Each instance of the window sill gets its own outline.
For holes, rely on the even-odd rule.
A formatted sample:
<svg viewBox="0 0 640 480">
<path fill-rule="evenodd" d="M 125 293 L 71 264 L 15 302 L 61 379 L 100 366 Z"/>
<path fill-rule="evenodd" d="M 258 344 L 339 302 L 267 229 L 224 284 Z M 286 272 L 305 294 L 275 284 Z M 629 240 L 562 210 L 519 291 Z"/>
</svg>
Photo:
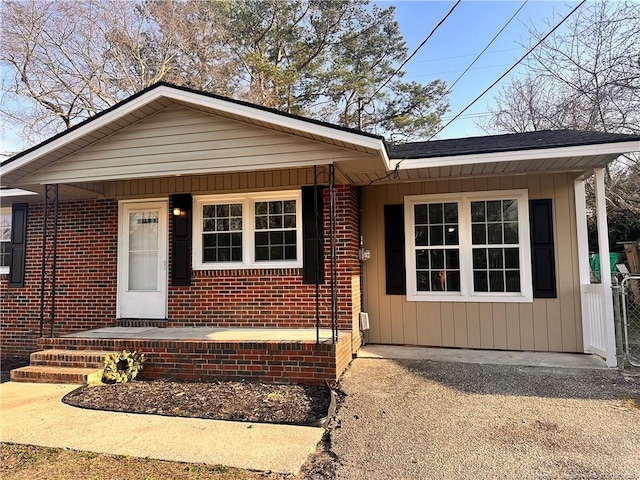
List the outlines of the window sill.
<svg viewBox="0 0 640 480">
<path fill-rule="evenodd" d="M 476 303 L 533 303 L 533 297 L 523 295 L 501 296 L 480 295 L 472 296 L 450 295 L 411 295 L 407 294 L 407 301 L 426 302 L 453 302 Z"/>
</svg>

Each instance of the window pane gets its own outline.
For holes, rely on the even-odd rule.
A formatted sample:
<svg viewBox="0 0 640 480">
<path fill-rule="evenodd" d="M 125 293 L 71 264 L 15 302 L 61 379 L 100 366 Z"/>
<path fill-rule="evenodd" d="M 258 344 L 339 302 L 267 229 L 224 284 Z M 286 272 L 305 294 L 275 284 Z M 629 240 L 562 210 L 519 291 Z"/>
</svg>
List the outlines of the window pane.
<svg viewBox="0 0 640 480">
<path fill-rule="evenodd" d="M 269 241 L 268 238 L 268 233 L 266 232 L 256 232 L 255 235 L 255 244 L 259 246 L 261 246 L 268 245 Z"/>
<path fill-rule="evenodd" d="M 10 242 L 9 242 L 4 241 L 0 242 L 0 267 L 8 267 L 10 262 Z"/>
<path fill-rule="evenodd" d="M 204 219 L 203 224 L 203 231 L 207 232 L 208 231 L 215 231 L 215 222 L 217 222 L 213 219 Z"/>
<path fill-rule="evenodd" d="M 429 204 L 429 224 L 443 224 L 443 208 L 442 204 Z"/>
<path fill-rule="evenodd" d="M 510 269 L 519 269 L 519 248 L 508 248 L 504 249 L 505 263 L 505 268 Z"/>
<path fill-rule="evenodd" d="M 504 285 L 504 271 L 495 271 L 491 270 L 489 273 L 489 291 L 494 292 L 505 292 Z"/>
<path fill-rule="evenodd" d="M 460 266 L 459 261 L 459 251 L 455 250 L 447 249 L 445 254 L 446 266 L 447 269 L 459 269 Z"/>
<path fill-rule="evenodd" d="M 280 260 L 284 259 L 284 247 L 282 246 L 271 246 L 270 249 L 270 260 Z"/>
<path fill-rule="evenodd" d="M 502 233 L 502 224 L 498 223 L 487 224 L 487 239 L 489 244 L 503 244 Z"/>
<path fill-rule="evenodd" d="M 267 247 L 257 247 L 255 248 L 255 252 L 256 260 L 259 261 L 264 261 L 269 260 L 269 248 Z"/>
<path fill-rule="evenodd" d="M 505 271 L 506 287 L 506 292 L 521 292 L 520 283 L 520 276 L 519 271 Z"/>
<path fill-rule="evenodd" d="M 426 224 L 427 222 L 427 205 L 415 205 L 414 208 L 415 223 L 416 225 L 421 224 Z"/>
<path fill-rule="evenodd" d="M 486 225 L 482 224 L 472 224 L 472 243 L 475 245 L 482 245 L 486 244 Z"/>
<path fill-rule="evenodd" d="M 220 219 L 216 220 L 216 230 L 219 231 L 228 231 L 229 229 L 229 220 L 227 219 Z"/>
<path fill-rule="evenodd" d="M 269 235 L 269 243 L 273 245 L 276 244 L 280 245 L 284 243 L 284 234 L 281 230 L 277 232 L 270 232 Z"/>
<path fill-rule="evenodd" d="M 231 218 L 229 221 L 229 229 L 233 231 L 237 231 L 242 230 L 242 219 L 240 218 Z"/>
<path fill-rule="evenodd" d="M 428 272 L 417 272 L 416 278 L 416 282 L 417 290 L 420 291 L 428 291 L 430 290 L 429 285 L 429 281 Z"/>
<path fill-rule="evenodd" d="M 231 240 L 231 238 L 230 234 L 226 234 L 222 233 L 218 235 L 218 246 L 227 247 L 225 246 L 230 246 Z"/>
<path fill-rule="evenodd" d="M 236 247 L 232 248 L 232 261 L 242 261 L 242 248 L 240 247 Z"/>
<path fill-rule="evenodd" d="M 488 264 L 490 269 L 503 269 L 503 249 L 488 249 L 488 258 L 489 262 Z"/>
<path fill-rule="evenodd" d="M 487 269 L 487 256 L 486 249 L 473 249 L 473 270 L 483 269 Z"/>
<path fill-rule="evenodd" d="M 294 231 L 286 231 L 284 234 L 284 240 L 286 244 L 290 245 L 294 245 L 297 243 L 296 232 Z"/>
<path fill-rule="evenodd" d="M 216 208 L 216 216 L 219 217 L 228 217 L 229 215 L 229 205 L 217 205 Z"/>
<path fill-rule="evenodd" d="M 434 269 L 444 269 L 444 251 L 442 250 L 431 250 L 430 253 L 430 258 L 431 268 Z"/>
<path fill-rule="evenodd" d="M 203 206 L 203 217 L 206 218 L 211 218 L 215 217 L 215 206 L 213 205 L 207 205 Z"/>
<path fill-rule="evenodd" d="M 265 215 L 268 213 L 267 208 L 267 203 L 265 202 L 256 202 L 255 205 L 255 211 L 256 215 Z"/>
<path fill-rule="evenodd" d="M 285 259 L 288 260 L 295 260 L 297 257 L 297 250 L 295 246 L 285 246 Z"/>
<path fill-rule="evenodd" d="M 498 222 L 502 220 L 502 201 L 486 201 L 487 215 L 487 222 Z"/>
<path fill-rule="evenodd" d="M 444 219 L 446 223 L 458 223 L 458 207 L 457 203 L 444 203 Z"/>
<path fill-rule="evenodd" d="M 458 230 L 458 225 L 445 225 L 445 245 L 458 245 L 459 241 Z"/>
<path fill-rule="evenodd" d="M 226 262 L 231 260 L 231 249 L 229 248 L 219 248 L 218 251 L 218 261 L 222 262 Z"/>
<path fill-rule="evenodd" d="M 269 212 L 270 215 L 275 214 L 281 214 L 283 209 L 283 202 L 279 201 L 271 201 L 268 206 Z"/>
<path fill-rule="evenodd" d="M 439 225 L 437 226 L 430 226 L 429 229 L 430 236 L 429 241 L 429 245 L 434 246 L 444 245 L 444 237 L 443 226 Z"/>
<path fill-rule="evenodd" d="M 284 212 L 287 213 L 296 213 L 296 204 L 295 200 L 289 200 L 284 202 Z"/>
<path fill-rule="evenodd" d="M 256 216 L 255 221 L 255 226 L 256 230 L 266 230 L 268 227 L 268 221 L 266 216 Z"/>
<path fill-rule="evenodd" d="M 446 283 L 446 274 L 444 270 L 438 271 L 431 271 L 431 285 L 432 291 L 445 291 Z"/>
<path fill-rule="evenodd" d="M 295 228 L 296 226 L 296 216 L 294 215 L 285 215 L 284 220 L 284 228 Z"/>
<path fill-rule="evenodd" d="M 503 221 L 518 221 L 517 201 L 515 200 L 504 200 L 503 203 Z"/>
<path fill-rule="evenodd" d="M 428 244 L 428 227 L 424 226 L 419 226 L 421 227 L 415 227 L 415 245 L 418 246 L 427 246 Z"/>
<path fill-rule="evenodd" d="M 416 253 L 416 268 L 419 269 L 428 269 L 429 267 L 429 261 L 428 250 L 417 250 Z"/>
<path fill-rule="evenodd" d="M 451 291 L 458 292 L 460 291 L 460 271 L 448 271 L 447 274 L 446 283 L 447 291 Z"/>
<path fill-rule="evenodd" d="M 485 202 L 481 201 L 471 202 L 471 210 L 472 222 L 485 222 L 486 220 L 485 206 Z"/>
<path fill-rule="evenodd" d="M 233 204 L 231 205 L 230 206 L 230 215 L 236 217 L 241 217 L 242 215 L 242 204 Z"/>
<path fill-rule="evenodd" d="M 204 248 L 203 251 L 203 261 L 206 262 L 213 262 L 217 261 L 217 250 L 214 248 Z"/>
<path fill-rule="evenodd" d="M 504 223 L 504 244 L 515 244 L 519 243 L 518 228 L 518 223 L 516 222 Z"/>
<path fill-rule="evenodd" d="M 282 228 L 283 224 L 282 223 L 282 216 L 269 216 L 269 229 L 271 229 Z"/>
<path fill-rule="evenodd" d="M 474 271 L 473 275 L 474 279 L 474 291 L 479 292 L 488 292 L 488 280 L 486 271 Z"/>
</svg>

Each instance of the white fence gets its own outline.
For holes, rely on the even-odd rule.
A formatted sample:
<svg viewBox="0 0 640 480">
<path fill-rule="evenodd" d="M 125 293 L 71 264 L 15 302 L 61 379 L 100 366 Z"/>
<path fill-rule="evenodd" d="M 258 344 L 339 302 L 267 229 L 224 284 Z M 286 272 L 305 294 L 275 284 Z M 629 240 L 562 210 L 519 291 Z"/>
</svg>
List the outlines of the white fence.
<svg viewBox="0 0 640 480">
<path fill-rule="evenodd" d="M 583 322 L 585 345 L 585 352 L 598 354 L 607 360 L 607 364 L 613 363 L 615 366 L 615 343 L 613 327 L 613 323 L 606 311 L 606 306 L 605 295 L 612 295 L 609 291 L 605 292 L 605 286 L 601 284 L 582 284 L 583 318 Z M 612 325 L 608 325 L 610 319 Z"/>
</svg>

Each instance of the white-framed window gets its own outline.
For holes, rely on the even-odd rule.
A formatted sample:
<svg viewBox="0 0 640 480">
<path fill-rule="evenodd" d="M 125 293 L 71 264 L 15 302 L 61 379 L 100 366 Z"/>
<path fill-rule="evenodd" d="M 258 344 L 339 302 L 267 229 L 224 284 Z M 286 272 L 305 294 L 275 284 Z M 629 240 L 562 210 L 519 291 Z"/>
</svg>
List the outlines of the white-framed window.
<svg viewBox="0 0 640 480">
<path fill-rule="evenodd" d="M 0 274 L 9 274 L 10 258 L 11 236 L 12 208 L 0 208 Z"/>
<path fill-rule="evenodd" d="M 409 196 L 405 197 L 405 226 L 407 290 L 407 300 L 419 301 L 529 302 L 533 300 L 529 229 L 528 198 L 526 189 L 497 191 Z"/>
<path fill-rule="evenodd" d="M 268 268 L 295 268 L 302 267 L 302 235 L 301 192 L 295 191 L 264 192 L 241 194 L 194 196 L 193 269 Z"/>
</svg>

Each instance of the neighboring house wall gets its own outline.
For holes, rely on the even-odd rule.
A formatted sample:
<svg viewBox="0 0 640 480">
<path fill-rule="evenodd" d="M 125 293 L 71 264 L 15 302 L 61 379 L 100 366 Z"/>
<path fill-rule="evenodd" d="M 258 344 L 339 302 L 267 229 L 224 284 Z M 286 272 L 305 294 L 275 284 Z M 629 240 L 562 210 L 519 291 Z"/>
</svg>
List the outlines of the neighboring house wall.
<svg viewBox="0 0 640 480">
<path fill-rule="evenodd" d="M 371 325 L 367 341 L 373 343 L 401 344 L 511 350 L 583 352 L 577 249 L 573 178 L 572 174 L 557 174 L 527 175 L 451 180 L 426 181 L 417 183 L 388 184 L 365 187 L 363 194 L 363 232 L 365 248 L 371 250 L 371 259 L 364 265 L 364 310 L 369 313 Z M 384 204 L 401 204 L 406 195 L 502 190 L 528 189 L 529 200 L 551 198 L 553 202 L 557 298 L 543 299 L 538 297 L 531 303 L 505 303 L 406 301 L 406 295 L 386 295 L 385 285 Z"/>
<path fill-rule="evenodd" d="M 168 320 L 170 326 L 315 327 L 315 285 L 302 284 L 302 268 L 279 269 L 271 268 L 246 270 L 202 270 L 193 272 L 191 286 L 169 286 Z M 55 336 L 88 329 L 113 326 L 116 318 L 118 225 L 118 201 L 112 199 L 60 202 L 58 228 L 58 251 Z M 25 355 L 35 350 L 39 331 L 42 230 L 42 204 L 29 204 L 28 220 L 26 273 L 25 286 L 21 288 L 7 288 L 7 275 L 2 275 L 2 324 L 0 340 L 3 355 Z M 341 185 L 336 187 L 337 235 L 338 325 L 341 330 L 354 330 L 353 349 L 359 347 L 358 315 L 361 310 L 359 285 L 360 265 L 358 258 L 358 196 L 356 187 Z M 306 170 L 288 172 L 265 172 L 224 176 L 205 176 L 150 180 L 149 191 L 145 189 L 146 181 L 134 182 L 135 192 L 131 194 L 131 183 L 127 184 L 128 193 L 143 199 L 179 192 L 217 193 L 216 187 L 249 191 L 283 187 L 290 189 L 313 183 L 313 176 Z M 329 278 L 328 188 L 325 192 L 325 284 L 320 286 L 320 318 L 323 329 L 330 326 L 331 298 Z M 171 191 L 155 191 L 154 187 L 172 186 Z M 172 239 L 170 233 L 168 247 L 170 252 Z M 112 185 L 116 188 L 124 184 L 117 182 Z M 50 335 L 47 325 L 44 336 Z"/>
</svg>

